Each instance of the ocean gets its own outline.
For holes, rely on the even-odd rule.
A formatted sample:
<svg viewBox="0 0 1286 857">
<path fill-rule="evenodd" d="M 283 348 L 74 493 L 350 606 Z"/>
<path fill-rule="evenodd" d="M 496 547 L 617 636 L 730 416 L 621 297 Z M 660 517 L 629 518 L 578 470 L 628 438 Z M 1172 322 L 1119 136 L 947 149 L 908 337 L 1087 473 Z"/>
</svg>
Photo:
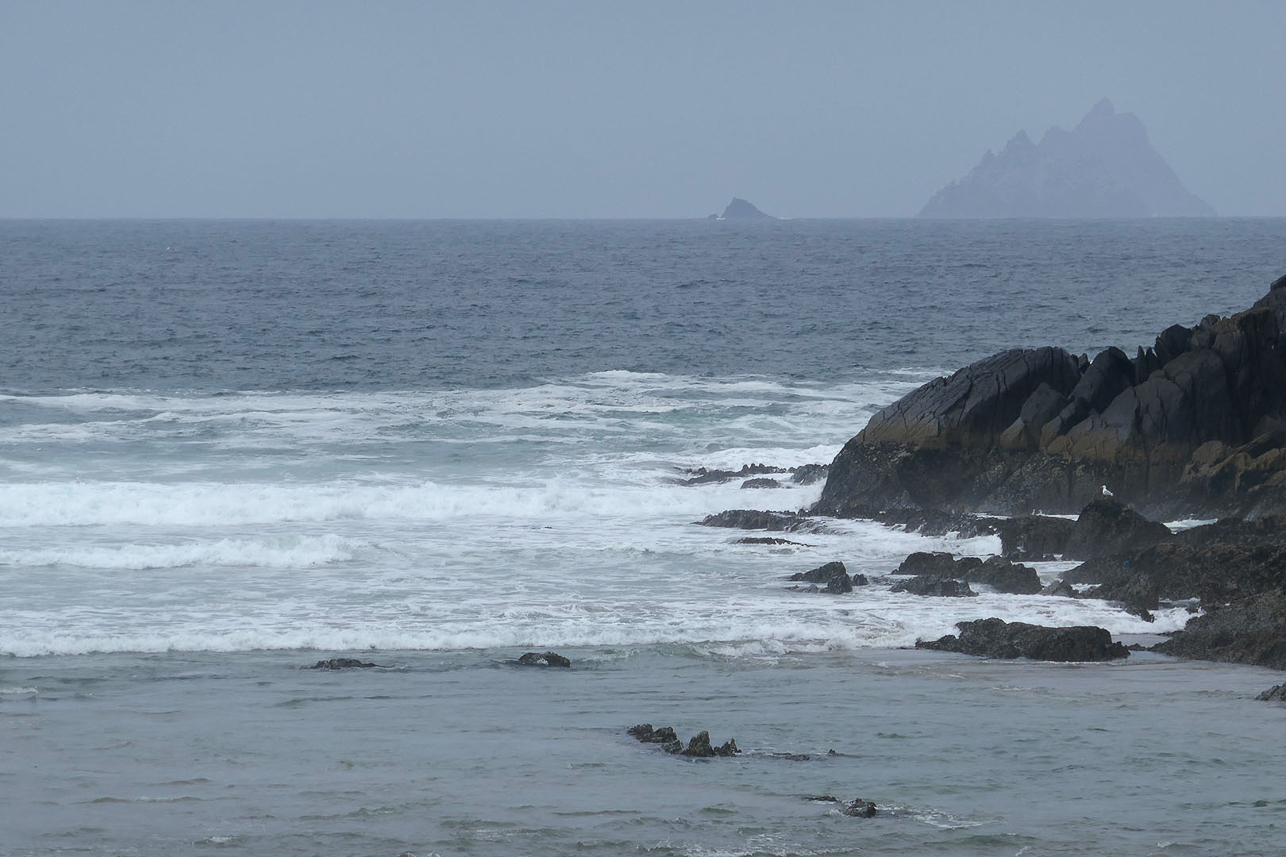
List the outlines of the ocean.
<svg viewBox="0 0 1286 857">
<path fill-rule="evenodd" d="M 928 537 L 864 521 L 832 521 L 785 544 L 741 544 L 752 532 L 695 526 L 707 514 L 735 508 L 798 510 L 817 500 L 821 483 L 745 489 L 741 480 L 684 485 L 694 471 L 827 463 L 876 410 L 928 380 L 1006 347 L 1055 344 L 1078 353 L 1150 344 L 1164 327 L 1248 308 L 1286 268 L 1286 218 L 1096 222 L 770 221 L 508 222 L 0 221 L 0 855 L 803 855 L 1277 855 L 1286 812 L 1280 706 L 1252 698 L 1281 678 L 1265 669 L 1177 661 L 1145 652 L 1111 664 L 1000 663 L 908 648 L 974 617 L 1102 626 L 1130 642 L 1184 626 L 1187 609 L 1160 610 L 1151 625 L 1103 601 L 990 593 L 953 600 L 890 593 L 891 574 L 910 551 L 998 552 L 998 538 Z M 643 722 L 739 744 L 741 756 L 708 760 L 673 757 L 624 733 Z M 835 559 L 873 581 L 848 596 L 801 591 L 785 578 Z M 517 666 L 520 654 L 555 650 L 573 661 L 570 669 Z M 849 817 L 824 797 L 875 801 L 875 818 Z M 329 657 L 355 657 L 378 667 L 337 671 L 305 669 Z M 1036 564 L 1049 581 L 1072 564 Z"/>
</svg>

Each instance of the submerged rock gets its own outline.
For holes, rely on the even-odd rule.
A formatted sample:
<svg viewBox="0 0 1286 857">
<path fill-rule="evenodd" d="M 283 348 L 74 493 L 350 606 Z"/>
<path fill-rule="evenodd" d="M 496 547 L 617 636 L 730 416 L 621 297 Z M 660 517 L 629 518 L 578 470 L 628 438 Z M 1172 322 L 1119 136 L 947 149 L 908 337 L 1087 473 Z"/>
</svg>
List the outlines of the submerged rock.
<svg viewBox="0 0 1286 857">
<path fill-rule="evenodd" d="M 530 666 L 569 668 L 571 664 L 571 660 L 555 652 L 546 652 L 542 653 L 528 652 L 519 657 L 517 662 L 521 665 Z"/>
<path fill-rule="evenodd" d="M 349 658 L 331 658 L 333 659 L 319 660 L 316 664 L 306 669 L 323 670 L 337 670 L 359 668 L 376 668 L 382 666 L 375 663 L 361 661 L 357 659 Z"/>
<path fill-rule="evenodd" d="M 996 617 L 958 623 L 959 634 L 945 636 L 935 641 L 917 641 L 916 648 L 953 652 L 996 659 L 1028 658 L 1033 660 L 1087 662 L 1129 657 L 1129 652 L 1121 643 L 1112 641 L 1110 633 L 1102 628 L 1091 626 L 1055 628 L 1018 622 L 1008 623 Z"/>
<path fill-rule="evenodd" d="M 878 809 L 875 803 L 861 798 L 845 801 L 830 795 L 806 796 L 807 801 L 835 804 L 838 811 L 843 815 L 851 817 L 867 818 L 876 817 Z"/>
</svg>

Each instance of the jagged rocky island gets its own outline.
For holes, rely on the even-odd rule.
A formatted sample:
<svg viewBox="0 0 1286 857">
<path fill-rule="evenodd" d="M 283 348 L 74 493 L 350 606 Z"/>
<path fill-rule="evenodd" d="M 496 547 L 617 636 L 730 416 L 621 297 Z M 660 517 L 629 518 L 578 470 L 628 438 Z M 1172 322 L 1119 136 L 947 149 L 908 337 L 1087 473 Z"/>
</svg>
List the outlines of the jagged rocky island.
<svg viewBox="0 0 1286 857">
<path fill-rule="evenodd" d="M 1132 113 L 1118 113 L 1108 99 L 1101 99 L 1071 132 L 1052 126 L 1037 144 L 1020 130 L 997 155 L 989 150 L 969 174 L 939 190 L 918 214 L 926 218 L 1096 218 L 1207 217 L 1216 215 L 1208 204 L 1187 190 L 1166 161 L 1152 146 L 1142 122 Z"/>
<path fill-rule="evenodd" d="M 1198 599 L 1203 614 L 1154 649 L 1172 655 L 1286 668 L 1286 276 L 1251 308 L 1230 317 L 1208 316 L 1193 327 L 1171 326 L 1133 356 L 1111 347 L 1091 359 L 1052 347 L 1004 351 L 927 384 L 877 413 L 833 460 L 818 504 L 803 514 L 738 511 L 710 517 L 703 524 L 806 533 L 815 523 L 809 515 L 871 518 L 926 531 L 1000 534 L 1006 563 L 1057 555 L 1086 562 L 1068 572 L 1049 594 L 1071 594 L 1071 584 L 1094 586 L 1086 595 L 1114 600 L 1145 619 L 1161 602 Z M 1126 654 L 1099 629 L 1054 629 L 983 619 L 962 624 L 960 635 L 922 643 L 926 647 L 993 656 L 1072 660 L 1108 659 Z M 946 556 L 912 555 L 899 571 L 915 573 L 925 594 L 968 596 L 969 579 L 1023 578 L 1014 568 L 991 568 Z M 1219 519 L 1174 534 L 1157 519 Z M 816 570 L 830 592 L 845 592 L 855 581 L 834 582 L 837 571 Z M 1079 514 L 1074 521 L 1051 514 Z M 949 579 L 964 586 L 939 586 Z"/>
</svg>

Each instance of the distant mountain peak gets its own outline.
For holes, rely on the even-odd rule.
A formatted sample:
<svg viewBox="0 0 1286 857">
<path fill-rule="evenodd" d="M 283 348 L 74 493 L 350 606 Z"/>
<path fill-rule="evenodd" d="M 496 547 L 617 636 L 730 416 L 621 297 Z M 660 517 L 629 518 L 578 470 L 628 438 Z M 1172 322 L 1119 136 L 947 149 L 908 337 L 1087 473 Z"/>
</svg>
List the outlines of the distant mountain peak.
<svg viewBox="0 0 1286 857">
<path fill-rule="evenodd" d="M 921 217 L 954 218 L 1066 217 L 1071 218 L 1203 217 L 1216 215 L 1210 206 L 1188 191 L 1151 144 L 1142 122 L 1133 113 L 1118 113 L 1109 99 L 1103 97 L 1070 132 L 1054 126 L 1034 145 L 1024 130 L 1014 135 L 998 155 L 988 150 L 970 174 L 938 191 L 920 212 Z"/>
</svg>

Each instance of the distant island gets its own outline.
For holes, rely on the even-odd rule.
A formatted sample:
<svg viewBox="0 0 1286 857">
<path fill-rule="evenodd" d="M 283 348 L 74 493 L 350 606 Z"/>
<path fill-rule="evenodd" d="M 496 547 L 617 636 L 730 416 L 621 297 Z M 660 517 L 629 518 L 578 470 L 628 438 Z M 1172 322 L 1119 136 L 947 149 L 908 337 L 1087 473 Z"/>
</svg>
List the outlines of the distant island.
<svg viewBox="0 0 1286 857">
<path fill-rule="evenodd" d="M 1142 122 L 1132 113 L 1117 113 L 1109 100 L 1103 98 L 1070 133 L 1057 126 L 1050 128 L 1036 145 L 1020 130 L 998 155 L 988 149 L 977 166 L 961 179 L 935 193 L 917 216 L 925 218 L 1096 218 L 1213 217 L 1216 213 L 1212 207 L 1186 189 L 1171 168 L 1152 147 Z"/>
<path fill-rule="evenodd" d="M 764 220 L 776 218 L 763 212 L 747 200 L 734 197 L 730 203 L 726 206 L 722 215 L 709 215 L 708 219 L 731 220 Z"/>
</svg>

